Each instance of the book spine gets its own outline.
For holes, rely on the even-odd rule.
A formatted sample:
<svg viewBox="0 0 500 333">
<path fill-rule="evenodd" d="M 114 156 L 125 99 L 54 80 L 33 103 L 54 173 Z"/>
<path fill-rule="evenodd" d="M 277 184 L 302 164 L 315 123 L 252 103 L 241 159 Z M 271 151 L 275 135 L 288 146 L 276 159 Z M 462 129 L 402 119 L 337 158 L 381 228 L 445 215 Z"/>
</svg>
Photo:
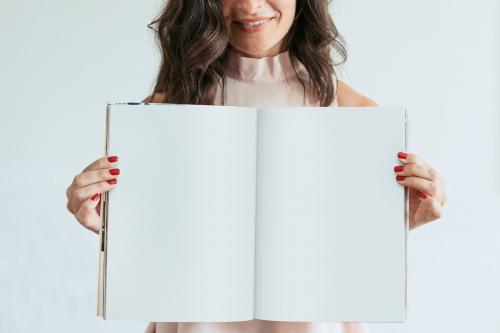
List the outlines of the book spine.
<svg viewBox="0 0 500 333">
<path fill-rule="evenodd" d="M 408 271 L 408 259 L 407 251 L 408 247 L 407 245 L 408 241 L 409 227 L 409 188 L 405 187 L 405 244 L 405 315 L 404 320 L 407 321 L 407 313 L 408 309 L 407 304 L 408 303 L 407 299 L 408 287 L 407 289 L 408 277 L 407 279 Z M 405 134 L 404 145 L 405 153 L 408 149 L 409 129 L 409 113 L 406 107 L 404 111 L 405 115 L 404 121 L 405 123 L 404 130 Z"/>
<path fill-rule="evenodd" d="M 101 226 L 99 232 L 98 267 L 97 299 L 97 316 L 102 316 L 105 320 L 105 313 L 106 271 L 106 263 L 107 225 L 107 216 L 108 192 L 104 192 L 101 196 L 100 207 L 100 222 Z M 105 136 L 104 155 L 108 157 L 109 149 L 109 127 L 110 107 L 110 103 L 107 103 L 105 118 Z"/>
</svg>

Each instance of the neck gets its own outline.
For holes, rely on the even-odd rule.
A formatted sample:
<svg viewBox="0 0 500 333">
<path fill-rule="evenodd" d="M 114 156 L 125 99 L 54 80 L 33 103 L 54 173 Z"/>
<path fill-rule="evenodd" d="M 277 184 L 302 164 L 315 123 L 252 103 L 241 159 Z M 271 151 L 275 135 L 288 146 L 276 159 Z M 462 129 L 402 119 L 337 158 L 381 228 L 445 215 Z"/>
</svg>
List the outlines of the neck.
<svg viewBox="0 0 500 333">
<path fill-rule="evenodd" d="M 267 50 L 260 52 L 252 53 L 248 53 L 239 49 L 232 47 L 235 53 L 239 54 L 241 56 L 251 58 L 255 58 L 270 57 L 275 56 L 282 52 L 287 51 L 282 49 L 282 45 L 283 44 L 279 43 Z"/>
</svg>

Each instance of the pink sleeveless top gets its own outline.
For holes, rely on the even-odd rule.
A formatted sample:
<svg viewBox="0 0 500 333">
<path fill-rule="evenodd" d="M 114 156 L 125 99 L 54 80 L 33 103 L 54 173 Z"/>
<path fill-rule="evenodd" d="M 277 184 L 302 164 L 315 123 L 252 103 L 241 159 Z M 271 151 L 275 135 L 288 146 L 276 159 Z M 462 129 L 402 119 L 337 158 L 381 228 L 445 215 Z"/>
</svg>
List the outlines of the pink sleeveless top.
<svg viewBox="0 0 500 333">
<path fill-rule="evenodd" d="M 259 107 L 282 106 L 318 106 L 319 104 L 312 101 L 304 90 L 298 78 L 307 78 L 307 73 L 301 63 L 292 63 L 287 50 L 275 56 L 259 58 L 243 57 L 231 51 L 226 70 L 227 88 L 226 105 Z M 283 332 L 298 333 L 370 333 L 366 323 L 314 322 L 290 322 L 259 320 L 255 319 L 250 321 L 230 322 L 150 322 L 146 329 L 145 333 L 279 333 Z M 216 98 L 215 105 L 221 105 L 221 90 L 220 88 Z M 331 106 L 337 106 L 336 99 Z M 295 73 L 293 65 L 298 74 Z"/>
</svg>

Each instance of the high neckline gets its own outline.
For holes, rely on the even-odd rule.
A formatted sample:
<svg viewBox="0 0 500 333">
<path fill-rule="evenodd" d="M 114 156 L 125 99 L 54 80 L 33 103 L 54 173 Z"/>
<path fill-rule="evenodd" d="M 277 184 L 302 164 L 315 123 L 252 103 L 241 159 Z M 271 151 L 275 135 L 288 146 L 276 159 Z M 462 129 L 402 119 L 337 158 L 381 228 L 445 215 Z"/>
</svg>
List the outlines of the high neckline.
<svg viewBox="0 0 500 333">
<path fill-rule="evenodd" d="M 288 50 L 284 51 L 273 56 L 268 56 L 257 58 L 243 56 L 231 49 L 229 49 L 225 72 L 228 77 L 243 81 L 270 83 L 283 81 L 297 75 L 295 71 L 296 69 L 300 76 L 306 70 L 299 61 L 294 61 L 293 64 Z M 293 65 L 295 65 L 295 70 L 294 69 Z"/>
</svg>

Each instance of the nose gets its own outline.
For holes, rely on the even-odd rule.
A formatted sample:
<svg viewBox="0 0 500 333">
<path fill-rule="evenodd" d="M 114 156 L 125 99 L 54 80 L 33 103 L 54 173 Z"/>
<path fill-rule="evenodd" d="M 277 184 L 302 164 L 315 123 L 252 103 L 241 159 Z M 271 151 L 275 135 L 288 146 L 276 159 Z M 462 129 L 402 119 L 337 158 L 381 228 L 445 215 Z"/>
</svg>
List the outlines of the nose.
<svg viewBox="0 0 500 333">
<path fill-rule="evenodd" d="M 255 14 L 258 8 L 261 7 L 264 1 L 262 0 L 240 0 L 238 4 L 238 8 L 243 12 L 249 15 Z"/>
</svg>

